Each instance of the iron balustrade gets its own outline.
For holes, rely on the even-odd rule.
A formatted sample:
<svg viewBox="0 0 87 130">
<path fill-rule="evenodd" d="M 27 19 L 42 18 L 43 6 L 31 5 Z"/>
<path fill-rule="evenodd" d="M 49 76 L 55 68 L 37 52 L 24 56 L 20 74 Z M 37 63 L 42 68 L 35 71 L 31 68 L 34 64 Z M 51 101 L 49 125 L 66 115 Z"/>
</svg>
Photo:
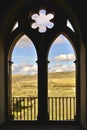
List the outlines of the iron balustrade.
<svg viewBox="0 0 87 130">
<path fill-rule="evenodd" d="M 49 120 L 58 121 L 68 121 L 75 120 L 74 118 L 76 114 L 76 97 L 48 97 L 48 106 Z M 16 120 L 26 120 L 35 121 L 37 120 L 38 112 L 38 97 L 12 97 L 12 105 L 11 120 L 15 121 Z"/>
<path fill-rule="evenodd" d="M 53 120 L 57 121 L 55 120 L 60 121 L 68 121 L 75 120 L 74 117 L 75 119 L 76 111 L 76 98 L 74 97 L 49 97 L 48 100 L 48 106 L 49 116 L 49 120 Z"/>
</svg>

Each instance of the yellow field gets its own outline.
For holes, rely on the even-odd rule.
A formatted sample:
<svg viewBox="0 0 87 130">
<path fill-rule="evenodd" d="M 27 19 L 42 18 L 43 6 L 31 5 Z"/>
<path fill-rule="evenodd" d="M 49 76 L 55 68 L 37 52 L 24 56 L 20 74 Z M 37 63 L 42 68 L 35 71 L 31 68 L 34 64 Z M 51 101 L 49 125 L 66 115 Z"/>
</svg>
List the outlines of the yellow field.
<svg viewBox="0 0 87 130">
<path fill-rule="evenodd" d="M 65 72 L 58 72 L 60 73 L 56 72 L 58 73 L 49 73 L 48 78 L 48 96 L 50 97 L 66 96 L 65 97 L 69 96 L 67 97 L 71 96 L 75 96 L 75 85 L 76 87 L 75 83 L 76 85 L 75 80 L 75 72 L 69 72 L 63 73 Z M 27 96 L 37 96 L 38 94 L 38 89 L 37 76 L 35 75 L 28 75 L 24 76 L 18 75 L 13 75 L 12 78 L 12 96 L 26 97 Z"/>
</svg>

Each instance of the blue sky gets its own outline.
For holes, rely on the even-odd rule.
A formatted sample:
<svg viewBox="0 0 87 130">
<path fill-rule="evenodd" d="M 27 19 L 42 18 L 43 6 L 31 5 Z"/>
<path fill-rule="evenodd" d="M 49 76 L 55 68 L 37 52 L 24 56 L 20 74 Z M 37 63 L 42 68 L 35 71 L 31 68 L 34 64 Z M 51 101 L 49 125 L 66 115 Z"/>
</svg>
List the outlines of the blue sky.
<svg viewBox="0 0 87 130">
<path fill-rule="evenodd" d="M 15 63 L 12 66 L 12 73 L 15 74 L 36 74 L 37 72 L 37 65 L 36 60 L 37 62 L 37 56 L 35 48 L 31 40 L 25 35 L 23 37 L 19 39 L 15 46 L 13 50 L 12 57 L 12 61 Z M 56 38 L 51 47 L 49 52 L 48 59 L 50 62 L 48 66 L 49 73 L 50 72 L 60 72 L 73 71 L 75 70 L 75 66 L 73 62 L 74 62 L 75 58 L 75 56 L 73 48 L 69 41 L 62 35 L 61 35 L 57 38 Z M 47 30 L 46 27 L 49 29 L 50 27 L 52 28 L 53 26 L 48 27 L 50 26 L 47 25 L 51 25 L 53 24 L 49 20 L 54 18 L 53 14 L 48 14 L 46 17 L 46 11 L 42 10 L 42 13 L 40 10 L 39 15 L 35 14 L 31 17 L 34 19 L 36 18 L 35 23 L 33 23 L 33 29 L 37 29 L 35 28 L 39 27 L 39 30 L 37 30 L 41 33 L 43 33 Z M 67 25 L 73 32 L 74 30 L 72 27 L 72 26 L 69 21 L 67 21 Z M 16 28 L 18 27 L 18 23 L 17 22 L 12 31 Z M 55 27 L 55 24 L 54 25 Z"/>
<path fill-rule="evenodd" d="M 15 47 L 12 54 L 12 60 L 14 63 L 12 66 L 12 70 L 13 74 L 33 74 L 37 73 L 37 65 L 36 60 L 37 62 L 37 56 L 35 48 L 32 42 L 28 37 L 24 35 L 17 43 L 15 46 Z M 49 72 L 59 72 L 74 71 L 75 69 L 74 63 L 73 62 L 75 59 L 74 51 L 71 44 L 70 43 L 63 35 L 60 35 L 53 43 L 51 47 L 49 52 L 48 59 L 50 62 L 48 66 Z"/>
<path fill-rule="evenodd" d="M 75 70 L 75 66 L 73 62 L 74 62 L 75 58 L 74 50 L 73 50 L 72 46 L 68 40 L 62 35 L 60 35 L 54 42 L 51 47 L 50 49 L 49 56 L 48 58 L 50 62 L 49 67 L 49 72 L 62 72 L 73 71 Z"/>
</svg>

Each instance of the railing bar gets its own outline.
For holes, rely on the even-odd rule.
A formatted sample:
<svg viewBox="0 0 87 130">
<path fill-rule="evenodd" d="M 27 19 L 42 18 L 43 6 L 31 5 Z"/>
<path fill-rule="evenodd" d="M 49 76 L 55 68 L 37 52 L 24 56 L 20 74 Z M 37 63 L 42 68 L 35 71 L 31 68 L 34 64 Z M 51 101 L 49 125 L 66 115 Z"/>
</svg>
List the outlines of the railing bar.
<svg viewBox="0 0 87 130">
<path fill-rule="evenodd" d="M 35 97 L 35 121 L 36 119 L 36 115 L 37 117 L 36 112 L 37 114 L 36 107 L 37 101 L 36 103 L 37 99 Z"/>
<path fill-rule="evenodd" d="M 32 121 L 33 119 L 33 104 L 34 106 L 33 101 L 33 97 L 32 99 L 32 108 L 31 106 L 32 110 Z"/>
<path fill-rule="evenodd" d="M 75 118 L 75 112 L 74 108 L 75 106 L 75 99 L 77 99 L 73 97 L 73 114 Z"/>
<path fill-rule="evenodd" d="M 33 100 L 33 96 L 32 98 L 32 108 L 31 106 L 32 110 L 32 121 L 33 119 L 33 104 L 34 106 Z"/>
<path fill-rule="evenodd" d="M 23 110 L 21 108 L 21 118 L 23 121 L 23 115 L 22 117 Z M 21 106 L 23 106 L 23 98 L 21 98 Z"/>
<path fill-rule="evenodd" d="M 18 97 L 16 103 L 17 101 L 17 121 L 18 119 Z"/>
<path fill-rule="evenodd" d="M 75 117 L 75 99 L 74 97 L 73 104 L 74 104 L 73 107 L 74 113 L 73 111 Z"/>
<path fill-rule="evenodd" d="M 10 104 L 12 104 L 11 108 L 11 112 L 12 118 L 10 119 L 14 120 L 14 112 L 13 114 L 14 109 L 13 102 L 14 104 L 13 99 L 12 97 L 11 101 L 12 103 Z"/>
<path fill-rule="evenodd" d="M 26 113 L 27 103 L 26 105 L 27 101 L 26 103 L 27 99 L 26 97 L 25 100 L 25 108 L 24 106 L 25 112 L 25 121 L 26 119 L 27 115 L 26 117 Z"/>
<path fill-rule="evenodd" d="M 58 104 L 59 112 L 59 121 L 60 119 L 60 96 L 59 98 Z"/>
<path fill-rule="evenodd" d="M 75 99 L 75 116 L 76 114 L 76 97 Z"/>
<path fill-rule="evenodd" d="M 75 118 L 75 102 L 76 98 L 74 96 L 73 98 L 73 115 Z"/>
<path fill-rule="evenodd" d="M 34 121 L 35 119 L 35 114 L 36 116 L 35 112 L 36 108 L 35 110 L 35 97 L 34 99 L 34 104 L 33 108 L 34 114 Z"/>
<path fill-rule="evenodd" d="M 17 107 L 16 100 L 18 99 L 14 99 L 15 108 L 14 112 L 15 118 L 16 121 L 17 119 Z"/>
<path fill-rule="evenodd" d="M 20 112 L 21 118 L 22 121 L 23 119 L 23 109 L 21 108 L 21 114 Z M 21 107 L 24 107 L 23 106 L 23 97 L 21 97 Z"/>
<path fill-rule="evenodd" d="M 63 121 L 64 119 L 64 96 L 63 98 Z"/>
<path fill-rule="evenodd" d="M 58 113 L 57 110 L 58 112 L 57 103 L 57 97 L 56 100 L 56 119 L 57 121 Z"/>
<path fill-rule="evenodd" d="M 59 96 L 57 99 L 57 121 L 59 117 Z"/>
<path fill-rule="evenodd" d="M 57 98 L 55 98 L 55 118 L 57 121 Z"/>
<path fill-rule="evenodd" d="M 35 107 L 36 111 L 36 115 L 35 119 L 37 120 L 38 108 L 38 99 L 36 97 L 36 103 Z"/>
<path fill-rule="evenodd" d="M 23 121 L 23 115 L 22 117 L 23 113 L 23 110 L 21 108 L 21 118 Z M 23 106 L 23 98 L 21 98 L 21 106 Z"/>
<path fill-rule="evenodd" d="M 30 117 L 32 121 L 32 97 L 30 97 Z"/>
<path fill-rule="evenodd" d="M 53 96 L 52 98 L 52 121 L 53 119 Z"/>
<path fill-rule="evenodd" d="M 20 117 L 20 121 L 21 119 L 21 97 L 19 98 L 20 102 L 20 109 L 19 111 L 20 115 L 19 113 Z"/>
<path fill-rule="evenodd" d="M 37 118 L 37 109 L 38 105 L 37 98 L 35 98 L 35 121 Z"/>
<path fill-rule="evenodd" d="M 72 110 L 71 104 L 71 100 L 72 98 L 70 96 L 70 121 L 71 119 L 71 110 L 72 112 L 71 108 Z"/>
<path fill-rule="evenodd" d="M 61 120 L 61 101 L 59 96 L 59 120 Z"/>
<path fill-rule="evenodd" d="M 27 102 L 26 100 L 27 104 L 27 121 L 28 119 L 28 115 L 29 117 L 28 112 L 28 97 L 26 98 Z"/>
<path fill-rule="evenodd" d="M 66 96 L 66 120 L 68 120 L 68 98 Z"/>
<path fill-rule="evenodd" d="M 72 104 L 73 98 L 71 96 L 71 120 L 73 119 L 72 115 L 73 116 Z"/>
<path fill-rule="evenodd" d="M 32 119 L 32 98 L 30 96 L 30 107 L 31 117 L 31 121 Z"/>
<path fill-rule="evenodd" d="M 23 98 L 23 120 L 25 120 L 25 113 L 24 106 L 25 106 L 24 99 L 26 98 Z"/>
</svg>

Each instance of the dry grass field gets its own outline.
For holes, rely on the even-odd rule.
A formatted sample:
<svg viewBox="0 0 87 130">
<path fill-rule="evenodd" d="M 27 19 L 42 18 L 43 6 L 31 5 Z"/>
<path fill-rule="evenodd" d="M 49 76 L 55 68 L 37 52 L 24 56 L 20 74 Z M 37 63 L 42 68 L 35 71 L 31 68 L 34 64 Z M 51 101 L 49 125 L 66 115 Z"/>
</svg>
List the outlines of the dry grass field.
<svg viewBox="0 0 87 130">
<path fill-rule="evenodd" d="M 48 76 L 48 96 L 51 97 L 57 97 L 62 96 L 60 97 L 65 96 L 65 97 L 69 96 L 67 97 L 71 96 L 75 96 L 75 72 L 57 72 L 55 73 L 49 73 Z M 38 90 L 37 75 L 13 75 L 12 78 L 12 96 L 24 97 L 31 96 L 38 96 Z"/>
<path fill-rule="evenodd" d="M 50 100 L 49 105 L 49 120 L 71 120 L 69 119 L 73 120 L 74 118 L 75 112 L 74 107 L 75 109 L 75 104 L 73 98 L 73 96 L 74 98 L 76 93 L 75 88 L 76 88 L 75 84 L 75 72 L 58 72 L 56 73 L 49 73 L 48 76 L 48 97 L 52 97 L 48 100 Z M 34 99 L 32 98 L 38 96 L 38 90 L 37 75 L 13 75 L 12 80 L 12 97 L 18 97 L 14 99 L 13 105 L 13 107 L 14 105 L 12 114 L 14 117 L 13 121 L 14 120 L 37 120 L 38 110 L 38 98 Z M 64 97 L 72 97 L 72 99 L 68 98 L 61 98 Z M 55 97 L 61 97 L 60 99 Z M 26 97 L 27 98 L 24 98 L 22 97 Z M 23 98 L 23 100 L 22 102 L 22 98 Z M 60 112 L 57 111 L 61 110 L 60 111 Z M 67 110 L 66 108 L 67 105 Z M 29 100 L 28 98 L 29 96 Z"/>
</svg>

